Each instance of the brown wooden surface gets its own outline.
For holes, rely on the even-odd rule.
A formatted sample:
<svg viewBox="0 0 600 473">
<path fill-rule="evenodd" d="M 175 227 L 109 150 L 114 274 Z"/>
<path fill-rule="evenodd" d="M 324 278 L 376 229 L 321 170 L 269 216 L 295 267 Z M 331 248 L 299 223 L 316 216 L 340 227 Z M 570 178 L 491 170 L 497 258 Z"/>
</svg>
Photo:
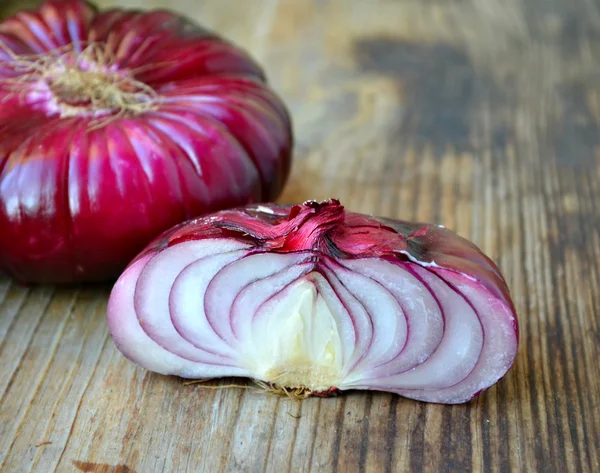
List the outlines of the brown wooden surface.
<svg viewBox="0 0 600 473">
<path fill-rule="evenodd" d="M 312 399 L 299 403 L 246 390 L 208 390 L 149 373 L 125 360 L 111 343 L 104 320 L 108 288 L 57 289 L 49 287 L 24 288 L 0 279 L 0 471 L 20 472 L 278 472 L 600 472 L 599 268 L 600 256 L 600 2 L 589 0 L 155 0 L 120 0 L 125 5 L 150 7 L 168 5 L 240 42 L 265 65 L 274 86 L 283 95 L 293 112 L 297 142 L 293 174 L 281 201 L 292 202 L 338 196 L 350 210 L 442 224 L 471 239 L 498 262 L 512 290 L 521 325 L 521 344 L 515 366 L 501 382 L 471 403 L 458 406 L 428 405 L 385 394 L 352 393 L 335 399 Z M 100 0 L 101 7 L 118 2 Z"/>
</svg>

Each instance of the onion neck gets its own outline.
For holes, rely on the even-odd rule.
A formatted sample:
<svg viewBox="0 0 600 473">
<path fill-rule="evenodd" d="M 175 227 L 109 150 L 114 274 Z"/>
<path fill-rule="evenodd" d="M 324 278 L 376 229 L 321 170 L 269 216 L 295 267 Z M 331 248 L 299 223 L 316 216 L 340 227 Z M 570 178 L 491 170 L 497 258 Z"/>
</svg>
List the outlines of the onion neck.
<svg viewBox="0 0 600 473">
<path fill-rule="evenodd" d="M 326 245 L 325 237 L 328 232 L 344 224 L 345 211 L 343 206 L 334 200 L 321 203 L 309 201 L 302 206 L 294 206 L 290 212 L 289 221 L 284 224 L 285 233 L 282 241 L 275 244 L 281 244 L 281 249 L 294 251 L 305 250 L 325 249 Z"/>
<path fill-rule="evenodd" d="M 326 235 L 333 230 L 344 226 L 345 212 L 344 208 L 335 198 L 321 203 L 313 201 L 308 201 L 300 205 L 293 206 L 287 216 L 279 216 L 276 224 L 265 221 L 250 214 L 233 211 L 224 213 L 227 217 L 226 223 L 218 218 L 211 222 L 213 226 L 236 232 L 244 237 L 248 236 L 258 243 L 257 245 L 269 250 L 283 252 L 309 250 L 320 250 L 325 254 L 329 253 Z"/>
</svg>

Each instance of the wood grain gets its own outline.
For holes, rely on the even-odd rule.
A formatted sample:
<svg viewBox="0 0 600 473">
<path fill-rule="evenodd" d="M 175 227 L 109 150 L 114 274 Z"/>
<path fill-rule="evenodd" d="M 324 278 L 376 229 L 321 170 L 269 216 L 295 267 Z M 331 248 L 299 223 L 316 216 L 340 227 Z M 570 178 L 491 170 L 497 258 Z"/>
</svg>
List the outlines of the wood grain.
<svg viewBox="0 0 600 473">
<path fill-rule="evenodd" d="M 302 0 L 207 1 L 183 0 L 119 0 L 120 5 L 150 8 L 164 5 L 191 16 L 243 45 L 264 64 L 274 87 L 283 95 L 293 113 L 297 144 L 293 172 L 281 202 L 338 197 L 351 210 L 443 224 L 475 242 L 499 264 L 511 288 L 521 324 L 521 344 L 514 367 L 502 381 L 469 404 L 457 406 L 427 405 L 387 394 L 349 393 L 343 397 L 296 402 L 243 389 L 212 390 L 183 385 L 181 380 L 151 374 L 123 359 L 108 337 L 104 319 L 108 288 L 24 288 L 0 279 L 0 472 L 189 472 L 457 472 L 600 472 L 600 379 L 598 367 L 600 334 L 600 2 L 591 0 Z M 117 1 L 99 0 L 99 6 L 115 5 Z"/>
</svg>

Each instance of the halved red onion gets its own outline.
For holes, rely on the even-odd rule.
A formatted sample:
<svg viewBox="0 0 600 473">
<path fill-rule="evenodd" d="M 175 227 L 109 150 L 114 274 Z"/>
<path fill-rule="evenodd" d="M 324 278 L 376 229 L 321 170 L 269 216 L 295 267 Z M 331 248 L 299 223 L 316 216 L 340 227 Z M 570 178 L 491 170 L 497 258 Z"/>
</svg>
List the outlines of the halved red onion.
<svg viewBox="0 0 600 473">
<path fill-rule="evenodd" d="M 309 201 L 297 206 L 255 205 L 215 213 L 179 225 L 161 235 L 134 260 L 114 286 L 108 306 L 109 330 L 118 348 L 130 360 L 158 373 L 188 378 L 247 377 L 272 385 L 316 395 L 327 395 L 348 389 L 385 390 L 418 400 L 441 403 L 464 403 L 498 381 L 512 367 L 518 344 L 517 320 L 507 286 L 497 267 L 476 246 L 443 227 L 385 219 L 345 211 L 337 199 L 320 203 Z"/>
<path fill-rule="evenodd" d="M 288 178 L 293 140 L 290 118 L 282 100 L 268 87 L 262 68 L 246 52 L 216 34 L 174 14 L 163 10 L 138 11 L 114 9 L 100 12 L 83 0 L 47 0 L 35 10 L 22 11 L 0 23 L 0 243 L 0 270 L 22 281 L 55 283 L 115 279 L 133 257 L 156 235 L 182 221 L 216 210 L 276 199 Z"/>
</svg>

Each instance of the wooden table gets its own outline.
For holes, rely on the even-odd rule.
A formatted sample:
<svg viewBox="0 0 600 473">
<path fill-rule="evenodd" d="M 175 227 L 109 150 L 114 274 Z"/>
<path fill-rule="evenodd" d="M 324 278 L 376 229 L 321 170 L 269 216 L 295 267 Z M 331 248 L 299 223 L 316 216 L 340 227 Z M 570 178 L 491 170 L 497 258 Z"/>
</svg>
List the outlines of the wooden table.
<svg viewBox="0 0 600 473">
<path fill-rule="evenodd" d="M 353 393 L 333 399 L 311 399 L 300 403 L 243 389 L 210 390 L 182 384 L 182 380 L 152 374 L 123 359 L 108 336 L 104 317 L 109 288 L 22 287 L 0 279 L 0 470 L 4 473 L 41 472 L 147 473 L 160 472 L 510 472 L 600 472 L 600 270 L 600 2 L 591 0 L 204 0 L 100 0 L 98 5 L 171 6 L 239 42 L 264 64 L 274 87 L 283 95 L 293 113 L 297 144 L 293 174 L 281 201 L 292 202 L 336 196 L 351 210 L 442 224 L 473 240 L 498 263 L 509 283 L 520 318 L 522 343 L 514 367 L 502 381 L 469 404 L 454 406 L 429 405 L 386 394 Z"/>
</svg>

